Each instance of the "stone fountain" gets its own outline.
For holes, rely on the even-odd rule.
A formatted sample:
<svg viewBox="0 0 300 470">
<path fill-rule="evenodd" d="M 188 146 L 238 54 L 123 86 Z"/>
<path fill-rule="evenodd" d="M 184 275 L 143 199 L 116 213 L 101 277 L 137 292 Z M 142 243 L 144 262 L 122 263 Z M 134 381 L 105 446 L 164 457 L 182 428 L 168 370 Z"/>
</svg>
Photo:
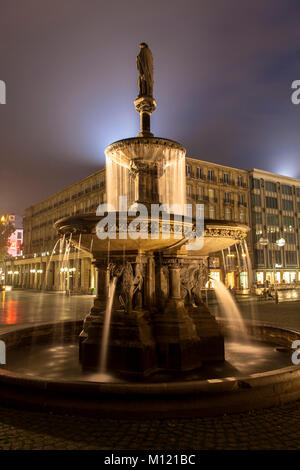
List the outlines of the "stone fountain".
<svg viewBox="0 0 300 470">
<path fill-rule="evenodd" d="M 245 239 L 248 229 L 245 225 L 211 220 L 204 222 L 204 242 L 198 250 L 191 250 L 183 225 L 191 231 L 195 231 L 195 218 L 183 219 L 184 207 L 186 201 L 185 160 L 186 151 L 182 145 L 171 140 L 154 137 L 150 128 L 150 118 L 157 105 L 153 95 L 153 61 L 151 52 L 147 45 L 142 43 L 137 57 L 139 94 L 134 102 L 136 110 L 140 115 L 141 127 L 137 137 L 121 140 L 106 147 L 106 183 L 107 205 L 103 213 L 80 215 L 61 219 L 56 224 L 59 233 L 72 238 L 72 244 L 78 245 L 80 236 L 81 248 L 89 250 L 92 245 L 93 261 L 98 273 L 97 295 L 90 313 L 85 319 L 80 337 L 80 361 L 84 369 L 99 368 L 106 308 L 111 281 L 115 278 L 116 289 L 113 301 L 109 337 L 107 369 L 119 374 L 145 376 L 159 369 L 178 373 L 199 369 L 203 361 L 224 361 L 224 340 L 217 323 L 201 300 L 201 289 L 207 281 L 207 258 L 209 254 L 228 247 Z M 141 204 L 149 211 L 146 215 L 139 212 L 140 236 L 132 238 L 128 234 L 135 218 L 129 211 Z M 103 228 L 109 214 L 114 216 L 115 238 L 103 236 Z M 162 204 L 172 210 L 150 214 L 154 204 Z M 151 236 L 154 227 L 156 236 Z"/>
<path fill-rule="evenodd" d="M 113 418 L 128 417 L 189 417 L 215 415 L 275 405 L 300 398 L 300 366 L 290 364 L 294 341 L 299 341 L 300 333 L 253 321 L 241 325 L 232 314 L 229 319 L 216 321 L 202 301 L 201 290 L 208 278 L 208 256 L 245 239 L 249 227 L 232 222 L 204 220 L 200 245 L 187 234 L 197 233 L 197 217 L 183 218 L 185 199 L 185 149 L 178 143 L 153 136 L 150 129 L 150 117 L 156 106 L 153 96 L 153 68 L 151 51 L 143 43 L 137 61 L 139 73 L 139 94 L 134 104 L 141 118 L 141 128 L 137 137 L 113 143 L 106 150 L 107 207 L 99 207 L 96 214 L 85 214 L 64 218 L 56 222 L 57 230 L 77 247 L 92 252 L 98 275 L 97 294 L 92 309 L 84 321 L 57 321 L 19 326 L 1 332 L 0 339 L 7 346 L 7 365 L 0 365 L 0 396 L 2 404 L 61 413 L 80 414 Z M 152 213 L 152 209 L 159 203 L 170 209 Z M 104 229 L 110 225 L 115 237 L 107 237 Z M 226 340 L 226 361 L 224 361 L 224 336 Z M 81 363 L 77 360 L 78 350 Z"/>
</svg>

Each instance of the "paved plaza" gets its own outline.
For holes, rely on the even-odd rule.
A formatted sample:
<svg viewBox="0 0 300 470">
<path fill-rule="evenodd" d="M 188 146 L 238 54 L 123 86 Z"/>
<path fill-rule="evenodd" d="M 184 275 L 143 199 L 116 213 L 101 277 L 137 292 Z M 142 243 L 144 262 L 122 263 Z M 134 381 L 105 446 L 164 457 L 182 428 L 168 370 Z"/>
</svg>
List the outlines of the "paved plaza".
<svg viewBox="0 0 300 470">
<path fill-rule="evenodd" d="M 188 449 L 192 450 L 209 449 L 300 449 L 300 402 L 295 402 L 274 408 L 209 418 L 150 420 L 116 420 L 55 415 L 0 407 L 0 449 L 73 449 L 140 450 L 165 449 L 172 450 Z M 2 294 L 1 312 L 0 316 L 1 328 L 7 328 L 15 323 L 22 324 L 39 321 L 53 321 L 82 318 L 88 311 L 94 299 L 90 296 L 74 296 L 68 297 L 59 293 L 46 293 L 17 291 Z M 289 328 L 300 329 L 300 302 L 297 298 L 297 293 L 281 294 L 281 302 L 277 305 L 271 301 L 260 301 L 244 298 L 239 303 L 243 316 Z M 217 307 L 212 301 L 211 310 L 218 314 Z"/>
</svg>

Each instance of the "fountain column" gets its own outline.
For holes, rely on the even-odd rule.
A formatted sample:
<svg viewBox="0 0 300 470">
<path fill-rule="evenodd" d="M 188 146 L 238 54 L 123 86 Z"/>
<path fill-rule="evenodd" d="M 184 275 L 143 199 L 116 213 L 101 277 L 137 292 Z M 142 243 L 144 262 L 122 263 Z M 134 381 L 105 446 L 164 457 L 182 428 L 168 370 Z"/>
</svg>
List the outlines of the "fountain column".
<svg viewBox="0 0 300 470">
<path fill-rule="evenodd" d="M 195 325 L 187 313 L 181 295 L 180 271 L 181 267 L 180 261 L 175 255 L 168 257 L 164 257 L 163 262 L 168 269 L 169 281 L 169 295 L 166 304 L 162 313 L 156 313 L 154 320 L 155 337 L 158 349 L 159 366 L 167 370 L 184 371 L 195 369 L 201 366 L 200 344 Z"/>
<path fill-rule="evenodd" d="M 137 98 L 134 102 L 136 110 L 140 115 L 140 131 L 137 137 L 153 137 L 153 133 L 151 133 L 150 128 L 150 118 L 152 113 L 156 108 L 157 104 L 154 98 L 149 96 L 142 96 Z"/>
<path fill-rule="evenodd" d="M 107 292 L 109 281 L 109 271 L 108 267 L 100 263 L 94 263 L 96 269 L 97 283 L 97 289 L 96 300 L 103 301 L 107 300 Z"/>
<path fill-rule="evenodd" d="M 178 264 L 174 263 L 175 264 L 170 264 L 168 267 L 169 272 L 170 290 L 170 299 L 176 300 L 180 300 L 180 268 Z"/>
</svg>

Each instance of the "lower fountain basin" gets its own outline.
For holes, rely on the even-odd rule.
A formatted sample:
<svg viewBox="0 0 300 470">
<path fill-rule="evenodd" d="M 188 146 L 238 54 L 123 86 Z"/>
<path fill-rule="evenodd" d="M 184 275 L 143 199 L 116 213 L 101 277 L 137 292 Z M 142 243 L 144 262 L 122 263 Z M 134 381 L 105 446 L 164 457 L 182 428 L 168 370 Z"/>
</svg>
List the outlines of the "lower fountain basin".
<svg viewBox="0 0 300 470">
<path fill-rule="evenodd" d="M 40 324 L 28 327 L 18 327 L 0 335 L 7 348 L 7 366 L 0 367 L 0 396 L 2 404 L 73 414 L 96 415 L 114 418 L 146 416 L 150 418 L 157 417 L 203 416 L 242 411 L 275 405 L 300 398 L 300 366 L 291 365 L 291 342 L 300 338 L 300 332 L 286 330 L 262 323 L 248 324 L 247 327 L 251 340 L 248 344 L 237 344 L 227 342 L 227 361 L 224 365 L 216 364 L 192 373 L 174 376 L 164 375 L 158 372 L 143 382 L 131 382 L 115 377 L 102 377 L 97 374 L 83 374 L 77 363 L 77 339 L 82 322 L 66 322 Z M 221 321 L 222 327 L 226 338 L 229 323 Z M 230 324 L 231 329 L 237 326 Z"/>
</svg>

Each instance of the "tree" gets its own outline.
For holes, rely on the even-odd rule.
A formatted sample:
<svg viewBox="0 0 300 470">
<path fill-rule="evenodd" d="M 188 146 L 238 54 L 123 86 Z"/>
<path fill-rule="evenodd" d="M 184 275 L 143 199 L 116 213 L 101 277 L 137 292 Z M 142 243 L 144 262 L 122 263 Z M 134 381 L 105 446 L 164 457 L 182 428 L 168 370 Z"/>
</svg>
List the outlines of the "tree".
<svg viewBox="0 0 300 470">
<path fill-rule="evenodd" d="M 0 224 L 0 262 L 2 262 L 9 256 L 7 252 L 8 248 L 8 244 L 9 238 L 14 231 L 16 230 L 14 225 L 10 222 L 6 223 L 4 223 Z"/>
</svg>

